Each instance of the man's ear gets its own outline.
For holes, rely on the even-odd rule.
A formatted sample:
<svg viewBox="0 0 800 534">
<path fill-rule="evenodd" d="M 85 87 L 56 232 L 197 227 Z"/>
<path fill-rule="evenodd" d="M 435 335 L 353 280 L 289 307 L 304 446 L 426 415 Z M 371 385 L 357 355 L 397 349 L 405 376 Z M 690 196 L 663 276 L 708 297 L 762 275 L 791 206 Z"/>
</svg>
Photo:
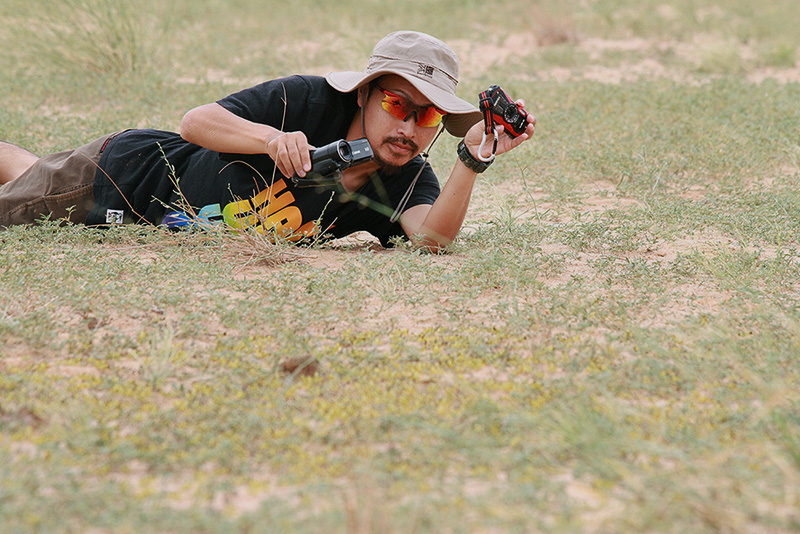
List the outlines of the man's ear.
<svg viewBox="0 0 800 534">
<path fill-rule="evenodd" d="M 363 108 L 365 103 L 368 99 L 370 94 L 371 89 L 371 85 L 372 84 L 368 83 L 363 85 L 358 89 L 357 102 L 359 107 Z"/>
</svg>

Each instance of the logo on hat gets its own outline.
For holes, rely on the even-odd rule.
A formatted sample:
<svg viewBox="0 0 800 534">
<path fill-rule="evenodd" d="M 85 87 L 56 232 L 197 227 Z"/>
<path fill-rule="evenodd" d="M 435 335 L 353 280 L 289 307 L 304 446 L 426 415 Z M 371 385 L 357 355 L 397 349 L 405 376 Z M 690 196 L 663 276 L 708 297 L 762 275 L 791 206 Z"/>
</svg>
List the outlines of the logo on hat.
<svg viewBox="0 0 800 534">
<path fill-rule="evenodd" d="M 423 64 L 418 65 L 417 75 L 420 75 L 429 77 L 433 77 L 435 68 L 434 66 Z"/>
</svg>

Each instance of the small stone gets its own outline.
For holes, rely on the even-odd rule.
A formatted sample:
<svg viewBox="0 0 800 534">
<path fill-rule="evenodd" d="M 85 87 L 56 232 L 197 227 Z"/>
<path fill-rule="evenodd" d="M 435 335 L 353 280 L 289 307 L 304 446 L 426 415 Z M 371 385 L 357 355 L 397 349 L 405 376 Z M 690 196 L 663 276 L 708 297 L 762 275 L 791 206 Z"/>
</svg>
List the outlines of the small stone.
<svg viewBox="0 0 800 534">
<path fill-rule="evenodd" d="M 302 376 L 313 376 L 317 373 L 319 366 L 319 362 L 314 358 L 310 356 L 294 356 L 280 363 L 280 368 L 284 373 Z"/>
</svg>

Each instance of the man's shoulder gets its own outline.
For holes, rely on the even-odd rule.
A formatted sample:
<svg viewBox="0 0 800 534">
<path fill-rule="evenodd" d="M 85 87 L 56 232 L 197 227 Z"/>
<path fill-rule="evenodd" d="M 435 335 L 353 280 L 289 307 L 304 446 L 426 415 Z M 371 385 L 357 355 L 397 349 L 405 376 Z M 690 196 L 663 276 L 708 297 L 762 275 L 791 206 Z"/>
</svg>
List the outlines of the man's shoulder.
<svg viewBox="0 0 800 534">
<path fill-rule="evenodd" d="M 224 104 L 230 101 L 249 101 L 253 99 L 262 99 L 276 97 L 281 97 L 285 100 L 292 96 L 301 97 L 306 100 L 311 99 L 317 100 L 322 99 L 328 99 L 333 95 L 342 95 L 327 83 L 325 77 L 314 75 L 304 75 L 296 74 L 267 80 L 247 88 L 242 89 L 227 96 L 217 102 Z"/>
<path fill-rule="evenodd" d="M 314 96 L 325 98 L 338 95 L 345 95 L 332 87 L 323 76 L 315 75 L 308 75 L 296 74 L 271 81 L 283 85 L 288 91 L 293 90 L 305 92 L 311 97 Z"/>
<path fill-rule="evenodd" d="M 338 110 L 345 109 L 349 112 L 356 104 L 356 97 L 354 93 L 342 93 L 332 87 L 323 76 L 296 74 L 280 78 L 274 79 L 261 85 L 265 91 L 275 94 L 282 95 L 282 100 L 291 107 L 293 102 L 297 104 L 302 102 L 302 106 L 313 105 L 322 106 Z"/>
<path fill-rule="evenodd" d="M 316 75 L 310 75 L 296 74 L 274 79 L 270 82 L 281 84 L 290 87 L 306 88 L 309 90 L 319 90 L 324 85 L 328 85 L 324 77 Z"/>
</svg>

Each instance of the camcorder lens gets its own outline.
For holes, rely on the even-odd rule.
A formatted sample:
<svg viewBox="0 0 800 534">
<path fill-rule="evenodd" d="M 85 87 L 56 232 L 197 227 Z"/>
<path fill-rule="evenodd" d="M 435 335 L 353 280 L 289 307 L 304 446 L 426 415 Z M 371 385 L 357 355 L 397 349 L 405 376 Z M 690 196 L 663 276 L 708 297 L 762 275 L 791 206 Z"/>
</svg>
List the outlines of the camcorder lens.
<svg viewBox="0 0 800 534">
<path fill-rule="evenodd" d="M 352 160 L 352 152 L 349 143 L 343 141 L 338 142 L 337 150 L 338 154 L 342 162 L 348 162 Z"/>
</svg>

